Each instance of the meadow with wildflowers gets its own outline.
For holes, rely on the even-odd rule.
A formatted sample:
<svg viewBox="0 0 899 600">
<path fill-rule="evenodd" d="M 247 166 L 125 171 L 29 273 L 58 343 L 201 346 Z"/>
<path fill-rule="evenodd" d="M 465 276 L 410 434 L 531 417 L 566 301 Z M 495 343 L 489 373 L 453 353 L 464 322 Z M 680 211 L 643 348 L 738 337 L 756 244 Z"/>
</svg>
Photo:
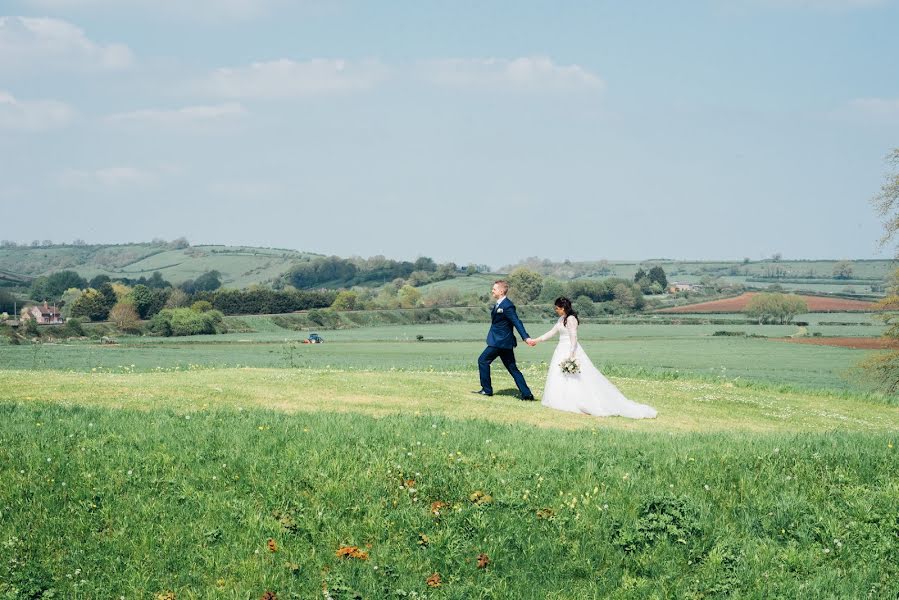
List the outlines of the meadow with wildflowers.
<svg viewBox="0 0 899 600">
<path fill-rule="evenodd" d="M 112 348 L 72 343 L 82 353 L 65 354 L 67 346 L 3 348 L 0 373 L 0 598 L 334 598 L 848 598 L 895 598 L 899 591 L 899 409 L 893 400 L 858 387 L 785 383 L 779 376 L 746 378 L 719 372 L 682 371 L 675 374 L 621 363 L 606 369 L 625 395 L 658 408 L 657 420 L 602 419 L 552 411 L 518 399 L 504 373 L 495 373 L 498 394 L 485 400 L 469 394 L 477 375 L 462 362 L 474 340 L 376 342 L 376 331 L 370 341 L 332 338 L 320 347 L 300 346 L 294 340 L 221 343 L 238 354 L 247 344 L 272 350 L 271 363 L 249 366 L 208 359 L 205 345 L 123 342 Z M 779 368 L 800 370 L 820 349 L 789 345 Z M 542 388 L 546 370 L 537 354 L 523 369 L 535 392 Z M 373 361 L 379 344 L 385 354 L 372 366 L 351 351 L 366 345 Z M 108 350 L 136 359 L 87 363 Z M 589 336 L 586 341 L 598 355 L 606 342 Z M 161 351 L 182 352 L 177 362 Z M 43 364 L 27 365 L 29 353 Z"/>
</svg>

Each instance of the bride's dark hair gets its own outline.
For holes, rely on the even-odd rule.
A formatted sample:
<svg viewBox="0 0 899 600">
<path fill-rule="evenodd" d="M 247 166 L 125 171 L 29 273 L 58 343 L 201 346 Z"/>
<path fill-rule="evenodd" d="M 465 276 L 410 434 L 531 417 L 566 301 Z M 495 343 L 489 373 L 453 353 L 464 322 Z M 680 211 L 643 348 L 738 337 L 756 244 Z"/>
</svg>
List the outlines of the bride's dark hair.
<svg viewBox="0 0 899 600">
<path fill-rule="evenodd" d="M 563 325 L 567 325 L 567 320 L 569 316 L 574 316 L 579 322 L 578 313 L 573 309 L 571 301 L 566 297 L 562 296 L 557 298 L 554 302 L 555 306 L 563 309 L 565 315 L 563 319 Z"/>
</svg>

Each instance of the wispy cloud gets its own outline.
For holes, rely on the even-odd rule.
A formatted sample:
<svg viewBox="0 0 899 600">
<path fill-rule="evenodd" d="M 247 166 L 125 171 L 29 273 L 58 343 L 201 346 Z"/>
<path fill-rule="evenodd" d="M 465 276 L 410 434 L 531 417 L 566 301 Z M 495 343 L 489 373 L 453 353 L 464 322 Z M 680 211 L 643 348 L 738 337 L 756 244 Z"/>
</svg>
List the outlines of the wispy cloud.
<svg viewBox="0 0 899 600">
<path fill-rule="evenodd" d="M 99 44 L 89 39 L 83 30 L 68 22 L 59 19 L 6 16 L 0 18 L 0 68 L 28 69 L 48 66 L 86 69 L 121 69 L 130 66 L 133 61 L 132 53 L 127 46 L 120 44 Z"/>
<path fill-rule="evenodd" d="M 19 100 L 10 93 L 0 90 L 0 130 L 37 131 L 43 131 L 64 126 L 70 122 L 74 116 L 74 110 L 66 104 L 56 101 L 48 100 L 26 101 Z"/>
<path fill-rule="evenodd" d="M 876 98 L 862 98 L 853 100 L 849 104 L 849 109 L 853 114 L 874 122 L 889 124 L 899 124 L 899 98 L 894 99 Z"/>
<path fill-rule="evenodd" d="M 248 113 L 240 103 L 230 102 L 216 105 L 191 106 L 175 109 L 146 109 L 109 115 L 105 120 L 110 123 L 143 126 L 181 127 L 224 122 L 240 117 Z"/>
<path fill-rule="evenodd" d="M 268 200 L 281 198 L 285 196 L 286 191 L 283 185 L 268 181 L 222 181 L 211 183 L 208 187 L 208 191 L 216 197 L 222 197 L 252 200 Z"/>
<path fill-rule="evenodd" d="M 268 14 L 276 7 L 285 4 L 285 0 L 102 0 L 23 0 L 25 4 L 41 10 L 54 11 L 77 11 L 92 10 L 133 12 L 134 10 L 151 11 L 157 15 L 162 14 L 204 21 L 211 21 L 253 18 Z"/>
<path fill-rule="evenodd" d="M 741 0 L 747 4 L 760 4 L 768 6 L 786 8 L 795 8 L 815 10 L 834 11 L 841 11 L 870 8 L 888 4 L 891 0 Z"/>
<path fill-rule="evenodd" d="M 368 60 L 356 62 L 338 59 L 314 59 L 302 62 L 284 59 L 267 62 L 257 62 L 245 67 L 219 68 L 195 86 L 200 92 L 227 98 L 292 98 L 317 95 L 360 91 L 372 88 L 387 76 L 388 68 L 377 60 Z"/>
<path fill-rule="evenodd" d="M 585 68 L 575 64 L 569 65 L 558 65 L 549 58 L 538 56 L 509 59 L 497 58 L 463 59 L 448 59 L 419 62 L 419 72 L 424 79 L 437 85 L 452 87 L 505 88 L 528 90 L 601 90 L 606 85 L 599 76 Z"/>
<path fill-rule="evenodd" d="M 62 187 L 71 188 L 105 188 L 142 187 L 156 182 L 159 178 L 159 174 L 155 171 L 127 166 L 116 166 L 92 170 L 76 169 L 66 169 L 58 176 L 58 182 Z"/>
</svg>

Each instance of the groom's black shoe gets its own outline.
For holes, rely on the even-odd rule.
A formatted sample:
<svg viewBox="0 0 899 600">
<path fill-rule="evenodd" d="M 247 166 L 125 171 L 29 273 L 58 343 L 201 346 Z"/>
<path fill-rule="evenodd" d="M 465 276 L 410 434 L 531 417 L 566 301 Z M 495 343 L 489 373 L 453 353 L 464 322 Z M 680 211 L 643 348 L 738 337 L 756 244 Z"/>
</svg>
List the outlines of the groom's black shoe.
<svg viewBox="0 0 899 600">
<path fill-rule="evenodd" d="M 528 395 L 530 396 L 522 396 L 521 399 L 523 401 L 534 401 L 537 399 L 532 395 Z"/>
<path fill-rule="evenodd" d="M 494 394 L 486 392 L 482 388 L 481 390 L 473 391 L 470 393 L 486 396 L 491 396 Z"/>
</svg>

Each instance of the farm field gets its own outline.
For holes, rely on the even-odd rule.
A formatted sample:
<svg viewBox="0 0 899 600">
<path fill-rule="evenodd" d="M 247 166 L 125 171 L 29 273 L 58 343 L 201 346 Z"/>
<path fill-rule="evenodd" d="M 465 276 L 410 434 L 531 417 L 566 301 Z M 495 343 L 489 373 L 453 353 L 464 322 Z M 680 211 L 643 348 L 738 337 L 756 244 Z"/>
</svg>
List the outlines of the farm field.
<svg viewBox="0 0 899 600">
<path fill-rule="evenodd" d="M 474 361 L 483 346 L 484 323 L 457 323 L 323 330 L 324 345 L 299 343 L 309 332 L 280 328 L 272 317 L 237 317 L 254 331 L 187 338 L 120 337 L 115 345 L 90 342 L 0 346 L 0 533 L 0 597 L 259 598 L 268 592 L 284 598 L 418 598 L 754 597 L 892 597 L 899 593 L 894 507 L 899 490 L 899 402 L 868 390 L 852 368 L 866 350 L 782 343 L 801 328 L 743 324 L 674 324 L 695 317 L 663 316 L 664 324 L 585 324 L 581 338 L 587 351 L 626 395 L 658 409 L 657 420 L 602 419 L 554 411 L 518 400 L 508 375 L 495 367 L 496 396 L 484 400 L 469 393 L 478 386 Z M 808 331 L 873 340 L 883 327 L 867 314 L 810 314 Z M 516 351 L 525 374 L 539 398 L 553 342 Z M 536 336 L 551 324 L 532 322 L 528 329 Z M 715 336 L 718 331 L 744 332 L 745 336 Z"/>
<path fill-rule="evenodd" d="M 476 358 L 483 348 L 484 325 L 473 323 L 408 325 L 319 331 L 327 341 L 319 346 L 299 343 L 309 332 L 277 328 L 268 317 L 252 319 L 259 332 L 176 338 L 122 337 L 113 346 L 82 342 L 14 346 L 0 345 L 0 363 L 10 369 L 72 370 L 82 372 L 98 370 L 133 370 L 142 372 L 202 367 L 327 368 L 386 371 L 391 369 L 460 371 L 470 373 L 472 384 L 476 381 Z M 839 391 L 865 390 L 864 381 L 853 368 L 865 354 L 854 349 L 774 343 L 773 339 L 794 335 L 803 330 L 795 326 L 721 325 L 674 325 L 584 324 L 579 339 L 598 366 L 610 373 L 664 377 L 699 377 Z M 858 325 L 810 325 L 805 332 L 838 337 L 878 336 L 883 326 Z M 554 342 L 547 342 L 532 349 L 522 345 L 516 353 L 524 368 L 544 369 L 552 353 Z M 549 323 L 530 323 L 531 335 L 538 335 L 551 327 Z M 722 331 L 746 334 L 729 336 L 713 335 Z"/>
<path fill-rule="evenodd" d="M 736 297 L 662 309 L 658 309 L 658 313 L 694 313 L 737 312 L 745 310 L 749 300 L 757 292 L 747 292 Z M 874 311 L 877 305 L 873 302 L 832 297 L 810 296 L 799 295 L 804 300 L 811 312 L 833 312 Z"/>
<path fill-rule="evenodd" d="M 326 590 L 332 598 L 419 597 L 471 598 L 696 597 L 726 592 L 742 597 L 854 597 L 859 592 L 886 598 L 899 592 L 894 529 L 899 409 L 861 398 L 744 388 L 723 382 L 673 381 L 618 377 L 614 380 L 628 396 L 655 404 L 661 416 L 651 422 L 592 418 L 550 411 L 503 392 L 485 401 L 469 395 L 467 373 L 240 368 L 158 373 L 80 373 L 0 371 L 0 507 L 4 560 L 0 565 L 0 593 L 33 597 L 260 597 L 267 591 L 282 597 L 312 598 Z"/>
</svg>

